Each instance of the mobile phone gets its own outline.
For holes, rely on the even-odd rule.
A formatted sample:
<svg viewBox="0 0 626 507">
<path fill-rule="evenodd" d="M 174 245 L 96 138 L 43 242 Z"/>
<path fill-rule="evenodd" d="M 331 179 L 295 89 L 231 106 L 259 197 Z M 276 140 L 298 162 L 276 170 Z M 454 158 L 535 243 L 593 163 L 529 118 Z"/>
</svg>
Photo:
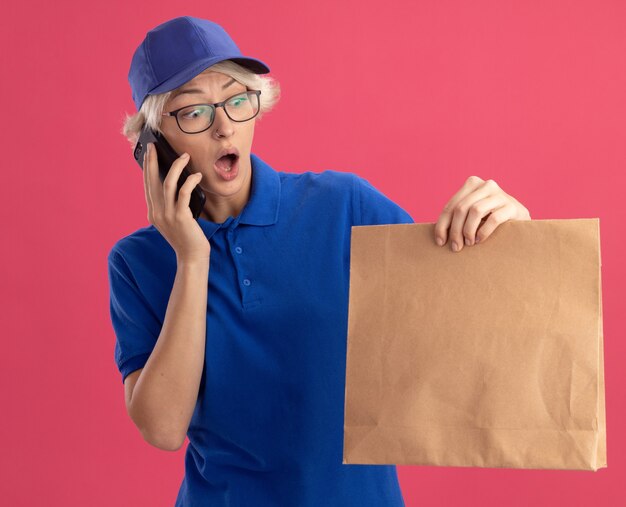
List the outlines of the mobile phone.
<svg viewBox="0 0 626 507">
<path fill-rule="evenodd" d="M 180 156 L 174 150 L 163 135 L 151 129 L 144 125 L 134 150 L 133 156 L 143 171 L 143 163 L 148 143 L 153 143 L 157 154 L 160 180 L 163 182 L 172 164 Z M 196 221 L 203 210 L 206 198 L 204 193 L 197 184 L 191 193 L 189 206 Z M 180 189 L 191 173 L 184 167 L 177 183 L 176 198 L 177 200 Z"/>
</svg>

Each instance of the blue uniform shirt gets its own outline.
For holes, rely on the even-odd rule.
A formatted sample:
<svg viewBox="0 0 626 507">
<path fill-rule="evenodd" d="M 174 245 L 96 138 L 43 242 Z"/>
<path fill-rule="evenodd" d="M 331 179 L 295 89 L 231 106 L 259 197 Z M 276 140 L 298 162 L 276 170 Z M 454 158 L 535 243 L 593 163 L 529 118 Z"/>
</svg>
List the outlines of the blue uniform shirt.
<svg viewBox="0 0 626 507">
<path fill-rule="evenodd" d="M 329 170 L 319 173 L 277 172 L 257 156 L 251 153 L 252 177 L 250 199 L 240 214 L 221 223 L 198 220 L 211 245 L 207 309 L 205 357 L 198 399 L 187 434 L 189 441 L 185 456 L 185 473 L 175 506 L 334 507 L 395 507 L 404 505 L 394 465 L 342 465 L 351 226 L 414 222 L 409 214 L 356 174 Z M 108 255 L 111 318 L 116 336 L 115 360 L 123 381 L 129 373 L 144 366 L 159 336 L 176 272 L 175 252 L 152 224 L 117 241 Z"/>
</svg>

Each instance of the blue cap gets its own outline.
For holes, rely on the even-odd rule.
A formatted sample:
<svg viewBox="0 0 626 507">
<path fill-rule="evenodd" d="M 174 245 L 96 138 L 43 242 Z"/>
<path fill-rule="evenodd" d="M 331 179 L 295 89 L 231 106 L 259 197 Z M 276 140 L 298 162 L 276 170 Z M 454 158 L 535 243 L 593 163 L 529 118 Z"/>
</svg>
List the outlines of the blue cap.
<svg viewBox="0 0 626 507">
<path fill-rule="evenodd" d="M 145 38 L 136 50 L 132 59 L 128 77 L 132 92 L 132 97 L 138 112 L 147 95 L 163 93 L 177 88 L 217 62 L 231 60 L 258 74 L 270 73 L 270 68 L 263 62 L 254 58 L 243 56 L 236 44 L 221 26 L 211 21 L 189 16 L 183 16 L 172 19 L 157 26 L 148 32 Z"/>
</svg>

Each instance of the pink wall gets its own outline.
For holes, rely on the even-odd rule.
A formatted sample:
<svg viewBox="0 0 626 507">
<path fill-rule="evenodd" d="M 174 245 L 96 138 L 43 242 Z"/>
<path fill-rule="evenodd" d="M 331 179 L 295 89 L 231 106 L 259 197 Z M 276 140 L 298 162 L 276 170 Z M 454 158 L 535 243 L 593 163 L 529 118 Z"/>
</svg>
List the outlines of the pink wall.
<svg viewBox="0 0 626 507">
<path fill-rule="evenodd" d="M 603 270 L 608 468 L 590 472 L 398 466 L 406 506 L 483 506 L 626 505 L 625 391 L 624 276 L 626 155 L 626 2 L 619 0 L 567 0 L 307 1 L 174 2 L 113 0 L 95 3 L 66 0 L 54 3 L 9 2 L 0 16 L 3 175 L 1 189 L 4 238 L 1 263 L 2 353 L 0 357 L 1 408 L 0 503 L 7 505 L 90 506 L 173 505 L 183 474 L 183 452 L 161 452 L 145 443 L 125 412 L 122 384 L 113 360 L 114 336 L 109 318 L 106 255 L 115 240 L 147 224 L 142 177 L 119 130 L 124 112 L 135 112 L 126 78 L 131 56 L 147 30 L 171 17 L 187 14 L 213 19 L 227 29 L 243 52 L 267 62 L 284 92 L 276 109 L 257 124 L 253 150 L 276 169 L 294 172 L 333 169 L 358 173 L 407 210 L 417 222 L 435 222 L 444 204 L 471 174 L 493 180 L 528 207 L 534 219 L 600 217 Z M 362 104 L 364 109 L 353 116 L 342 113 L 342 106 Z"/>
</svg>

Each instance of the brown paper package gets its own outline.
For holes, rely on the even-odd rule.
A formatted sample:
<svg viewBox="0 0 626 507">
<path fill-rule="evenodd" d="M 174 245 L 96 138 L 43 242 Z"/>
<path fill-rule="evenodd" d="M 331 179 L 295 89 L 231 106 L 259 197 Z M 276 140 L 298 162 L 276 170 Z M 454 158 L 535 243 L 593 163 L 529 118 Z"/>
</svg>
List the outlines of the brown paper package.
<svg viewBox="0 0 626 507">
<path fill-rule="evenodd" d="M 459 253 L 435 244 L 433 223 L 359 226 L 352 227 L 345 399 L 343 463 L 595 470 L 606 466 L 606 435 L 599 218 L 510 221 L 502 223 L 484 243 L 465 247 Z"/>
</svg>

